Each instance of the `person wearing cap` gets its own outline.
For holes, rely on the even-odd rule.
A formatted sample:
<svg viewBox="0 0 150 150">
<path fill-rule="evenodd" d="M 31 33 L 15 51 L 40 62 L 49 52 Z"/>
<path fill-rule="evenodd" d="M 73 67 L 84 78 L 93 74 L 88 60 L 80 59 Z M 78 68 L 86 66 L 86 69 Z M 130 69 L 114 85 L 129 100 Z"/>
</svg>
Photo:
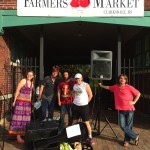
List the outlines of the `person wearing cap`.
<svg viewBox="0 0 150 150">
<path fill-rule="evenodd" d="M 83 79 L 82 74 L 78 73 L 76 74 L 75 75 L 75 80 L 76 84 L 73 87 L 74 98 L 73 103 L 72 109 L 73 119 L 73 123 L 77 123 L 80 118 L 82 119 L 82 120 L 85 124 L 87 128 L 88 134 L 87 142 L 91 145 L 94 145 L 95 143 L 95 142 L 92 137 L 92 131 L 89 121 L 89 105 L 88 105 L 91 100 L 93 96 L 91 89 L 88 83 L 84 82 Z"/>
<path fill-rule="evenodd" d="M 69 77 L 69 73 L 68 71 L 64 71 L 63 74 L 63 79 L 58 85 L 58 105 L 59 105 L 61 110 L 60 113 L 59 128 L 60 132 L 64 127 L 64 122 L 65 114 L 68 113 L 68 124 L 69 126 L 72 125 L 72 111 L 71 109 L 73 100 L 73 96 L 71 94 L 72 89 L 73 91 L 73 86 L 75 82 L 70 79 Z"/>
<path fill-rule="evenodd" d="M 53 118 L 55 104 L 57 97 L 57 88 L 59 81 L 58 74 L 59 76 L 59 68 L 57 67 L 53 67 L 52 70 L 52 72 L 50 76 L 46 76 L 43 81 L 41 85 L 39 95 L 38 100 L 41 100 L 41 103 L 42 113 L 40 117 L 41 122 L 42 121 L 46 121 L 47 120 L 46 117 L 46 112 L 48 109 L 48 121 L 52 120 Z"/>
</svg>

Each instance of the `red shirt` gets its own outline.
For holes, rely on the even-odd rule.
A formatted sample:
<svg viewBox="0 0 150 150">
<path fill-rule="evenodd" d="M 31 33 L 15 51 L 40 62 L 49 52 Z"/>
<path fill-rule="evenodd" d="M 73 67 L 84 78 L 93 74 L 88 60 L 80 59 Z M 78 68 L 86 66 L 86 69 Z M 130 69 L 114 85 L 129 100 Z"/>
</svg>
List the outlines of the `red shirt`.
<svg viewBox="0 0 150 150">
<path fill-rule="evenodd" d="M 68 80 L 70 81 L 63 81 L 58 84 L 58 90 L 62 91 L 60 93 L 60 98 L 61 104 L 68 104 L 73 102 L 73 98 L 71 94 L 71 91 L 73 88 L 74 83 L 75 85 L 74 81 Z"/>
<path fill-rule="evenodd" d="M 131 105 L 130 102 L 131 101 L 134 99 L 134 95 L 135 96 L 140 92 L 132 86 L 127 84 L 126 85 L 122 87 L 117 84 L 116 85 L 110 86 L 109 89 L 111 92 L 114 92 L 115 104 L 115 108 L 118 110 L 135 110 L 135 109 L 134 105 Z"/>
</svg>

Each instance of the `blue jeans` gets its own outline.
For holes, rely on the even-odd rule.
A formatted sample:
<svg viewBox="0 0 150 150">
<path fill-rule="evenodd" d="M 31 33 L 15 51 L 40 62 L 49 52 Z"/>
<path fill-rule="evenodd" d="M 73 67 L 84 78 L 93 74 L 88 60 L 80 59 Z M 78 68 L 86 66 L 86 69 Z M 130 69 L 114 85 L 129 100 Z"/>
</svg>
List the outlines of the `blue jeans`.
<svg viewBox="0 0 150 150">
<path fill-rule="evenodd" d="M 48 118 L 54 119 L 53 118 L 55 103 L 55 102 L 53 99 L 50 103 L 48 100 L 44 99 L 42 99 L 41 107 L 42 109 L 41 120 L 40 118 L 41 121 L 45 119 L 46 119 L 46 110 L 48 110 Z"/>
<path fill-rule="evenodd" d="M 125 142 L 130 142 L 130 140 L 134 140 L 138 137 L 137 136 L 132 130 L 133 124 L 134 115 L 134 111 L 129 111 L 119 110 L 119 121 L 121 129 L 123 130 L 125 134 L 124 141 L 124 142 L 127 141 Z"/>
<path fill-rule="evenodd" d="M 59 128 L 60 130 L 64 128 L 64 120 L 66 112 L 68 113 L 68 124 L 69 126 L 72 125 L 72 109 L 71 111 L 72 104 L 62 104 L 61 107 L 60 117 L 59 124 Z"/>
</svg>

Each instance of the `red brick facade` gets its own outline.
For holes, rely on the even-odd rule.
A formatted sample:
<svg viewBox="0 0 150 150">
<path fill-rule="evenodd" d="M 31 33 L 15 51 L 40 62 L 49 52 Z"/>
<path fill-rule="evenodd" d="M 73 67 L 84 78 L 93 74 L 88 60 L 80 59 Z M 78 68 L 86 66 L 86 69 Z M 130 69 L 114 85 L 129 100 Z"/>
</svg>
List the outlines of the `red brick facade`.
<svg viewBox="0 0 150 150">
<path fill-rule="evenodd" d="M 9 107 L 8 100 L 11 96 L 12 93 L 11 88 L 11 72 L 10 59 L 11 53 L 9 48 L 6 42 L 6 38 L 5 40 L 4 36 L 0 36 L 0 54 L 1 52 L 0 60 L 0 121 L 3 117 L 4 113 L 4 101 L 1 101 L 2 100 L 4 99 L 4 95 L 7 102 L 7 104 L 5 100 L 5 110 L 8 110 L 8 105 Z"/>
<path fill-rule="evenodd" d="M 1 0 L 0 3 L 0 9 L 7 10 L 15 10 L 17 7 L 17 0 Z"/>
<path fill-rule="evenodd" d="M 1 55 L 0 60 L 0 90 L 5 96 L 6 92 L 7 94 L 10 93 L 11 93 L 10 80 L 11 82 L 11 70 L 10 61 L 11 63 L 10 59 L 11 53 L 9 48 L 7 44 L 6 43 L 6 38 L 5 40 L 3 36 L 0 36 L 0 51 Z"/>
<path fill-rule="evenodd" d="M 149 11 L 150 9 L 150 0 L 146 0 L 144 1 L 145 5 L 144 3 L 145 7 L 145 11 Z"/>
<path fill-rule="evenodd" d="M 0 3 L 0 9 L 7 10 L 15 10 L 17 7 L 17 0 L 1 0 Z M 150 0 L 144 0 L 145 10 L 146 11 L 150 10 Z"/>
</svg>

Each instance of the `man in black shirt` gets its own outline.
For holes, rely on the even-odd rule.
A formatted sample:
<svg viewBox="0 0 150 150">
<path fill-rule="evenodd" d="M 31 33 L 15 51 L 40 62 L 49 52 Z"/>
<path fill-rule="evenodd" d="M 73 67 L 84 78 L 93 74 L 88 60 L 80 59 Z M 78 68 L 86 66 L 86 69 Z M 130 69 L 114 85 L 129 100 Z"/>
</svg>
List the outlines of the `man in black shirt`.
<svg viewBox="0 0 150 150">
<path fill-rule="evenodd" d="M 53 67 L 53 68 L 52 72 L 50 76 L 46 76 L 43 81 L 41 85 L 38 99 L 41 100 L 42 100 L 41 106 L 42 108 L 42 112 L 41 119 L 39 120 L 43 121 L 46 121 L 46 110 L 48 110 L 48 121 L 52 120 L 53 118 L 54 109 L 55 103 L 57 96 L 57 88 L 59 81 L 58 76 L 59 72 L 59 68 L 57 67 Z"/>
</svg>

